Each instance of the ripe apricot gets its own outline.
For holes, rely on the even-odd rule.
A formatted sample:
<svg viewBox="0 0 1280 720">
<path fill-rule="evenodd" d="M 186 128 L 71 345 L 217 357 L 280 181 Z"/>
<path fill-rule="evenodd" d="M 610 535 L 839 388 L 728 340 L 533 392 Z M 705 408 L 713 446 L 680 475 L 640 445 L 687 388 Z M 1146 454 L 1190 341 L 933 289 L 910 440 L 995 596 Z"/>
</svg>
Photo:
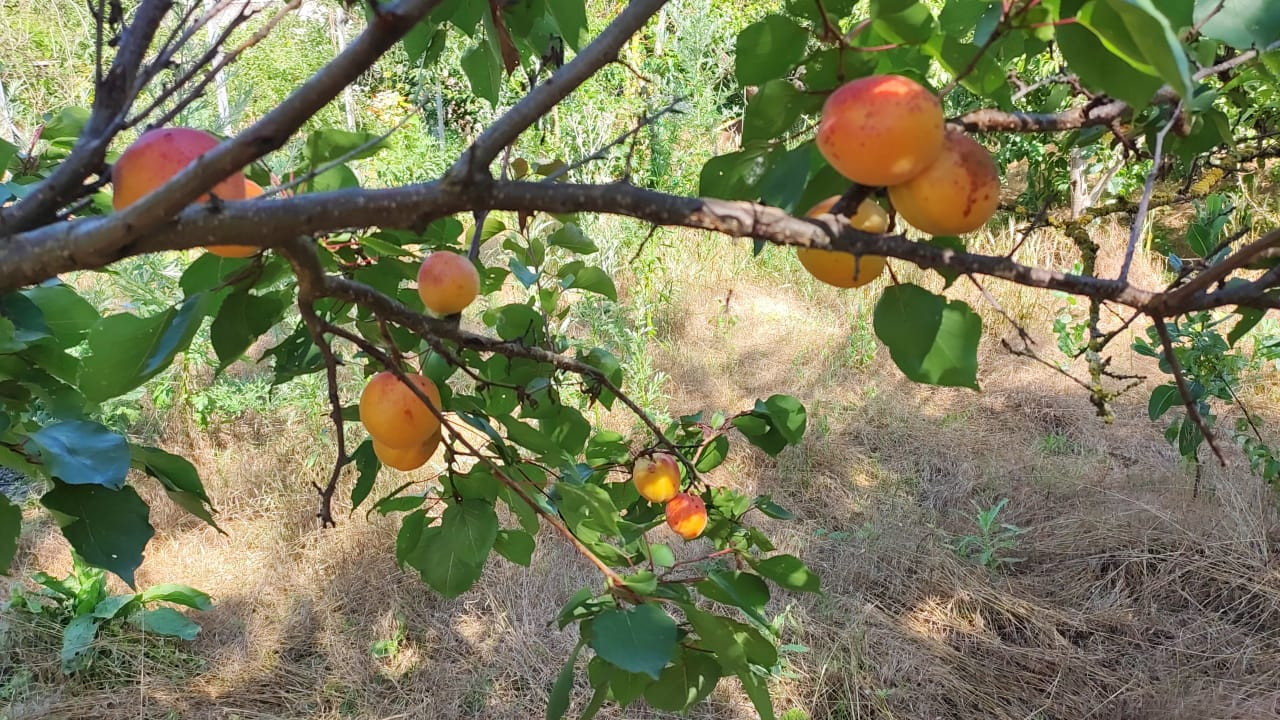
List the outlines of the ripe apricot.
<svg viewBox="0 0 1280 720">
<path fill-rule="evenodd" d="M 375 375 L 363 390 L 359 404 L 360 420 L 373 438 L 389 448 L 400 449 L 411 449 L 419 446 L 440 428 L 439 419 L 418 397 L 411 389 L 390 371 L 385 371 Z M 408 374 L 407 378 L 431 400 L 431 405 L 439 411 L 441 404 L 439 391 L 431 380 L 418 374 Z"/>
<path fill-rule="evenodd" d="M 418 291 L 427 309 L 438 315 L 450 315 L 461 312 L 474 300 L 479 291 L 479 273 L 467 257 L 450 251 L 434 251 L 424 259 L 418 273 Z"/>
<path fill-rule="evenodd" d="M 700 497 L 687 493 L 678 493 L 667 502 L 665 510 L 667 523 L 669 527 L 686 540 L 691 540 L 701 535 L 707 524 L 708 518 L 704 502 Z"/>
<path fill-rule="evenodd" d="M 173 127 L 147 130 L 119 156 L 112 170 L 113 206 L 118 212 L 164 184 L 199 157 L 217 146 L 219 141 L 208 133 L 190 128 Z M 212 192 L 223 200 L 236 200 L 245 198 L 245 179 L 242 172 L 235 172 L 214 187 Z M 208 194 L 198 197 L 196 202 L 205 202 L 210 198 Z"/>
<path fill-rule="evenodd" d="M 884 271 L 886 261 L 882 256 L 870 255 L 856 255 L 838 251 L 801 247 L 796 250 L 797 257 L 805 269 L 818 280 L 833 286 L 843 288 L 859 287 L 872 281 Z M 864 199 L 849 223 L 855 228 L 870 233 L 884 233 L 889 227 L 889 217 L 879 204 L 870 199 Z M 821 202 L 808 211 L 807 216 L 816 217 L 830 211 L 839 199 L 838 195 Z"/>
<path fill-rule="evenodd" d="M 221 257 L 232 258 L 246 258 L 257 254 L 262 248 L 249 245 L 212 245 L 205 248 L 210 252 Z M 250 199 L 262 196 L 265 190 L 258 184 L 252 180 L 244 178 L 244 199 Z"/>
<path fill-rule="evenodd" d="M 436 431 L 425 442 L 418 446 L 407 448 L 392 448 L 382 444 L 376 437 L 372 441 L 372 446 L 375 454 L 383 465 L 402 471 L 409 471 L 422 466 L 432 457 L 442 441 L 442 431 L 438 427 Z"/>
<path fill-rule="evenodd" d="M 875 75 L 854 80 L 835 90 L 825 102 L 816 137 L 817 148 L 832 167 L 854 182 L 869 186 L 885 186 L 901 183 L 920 173 L 937 158 L 943 143 L 944 115 L 938 98 L 923 86 L 906 77 L 894 75 Z"/>
<path fill-rule="evenodd" d="M 681 476 L 679 467 L 675 458 L 667 453 L 655 453 L 653 455 L 637 458 L 633 465 L 632 474 L 633 483 L 641 495 L 650 502 L 661 503 L 668 501 L 679 492 Z"/>
<path fill-rule="evenodd" d="M 958 131 L 947 131 L 943 151 L 937 160 L 920 174 L 906 182 L 889 188 L 889 195 L 895 210 L 911 225 L 932 235 L 949 235 L 970 232 L 981 227 L 991 218 L 999 204 L 999 178 L 995 162 L 990 153 L 978 142 Z"/>
</svg>

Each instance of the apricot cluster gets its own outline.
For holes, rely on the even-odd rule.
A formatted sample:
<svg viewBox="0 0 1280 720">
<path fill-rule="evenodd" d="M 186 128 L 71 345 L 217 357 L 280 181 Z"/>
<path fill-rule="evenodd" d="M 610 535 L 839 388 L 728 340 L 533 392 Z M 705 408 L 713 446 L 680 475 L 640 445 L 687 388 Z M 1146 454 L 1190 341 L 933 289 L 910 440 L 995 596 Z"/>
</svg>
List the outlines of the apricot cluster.
<svg viewBox="0 0 1280 720">
<path fill-rule="evenodd" d="M 435 452 L 442 440 L 442 428 L 438 414 L 442 408 L 439 390 L 431 380 L 419 374 L 406 374 L 406 378 L 428 398 L 430 406 L 422 401 L 411 387 L 389 370 L 374 375 L 363 390 L 359 403 L 359 417 L 372 439 L 373 450 L 382 464 L 404 471 L 416 469 L 426 463 Z"/>
<path fill-rule="evenodd" d="M 900 216 L 914 227 L 933 235 L 950 235 L 975 231 L 993 216 L 999 201 L 999 178 L 994 160 L 984 147 L 961 132 L 947 129 L 940 101 L 934 94 L 910 78 L 894 75 L 875 75 L 852 81 L 835 90 L 825 102 L 815 142 L 828 164 L 853 182 L 870 187 L 887 187 L 889 199 Z M 804 248 L 797 251 L 803 266 L 818 279 L 841 288 L 858 287 L 876 278 L 884 269 L 884 258 Z M 871 233 L 884 233 L 888 226 L 888 216 L 878 205 L 867 199 L 850 220 L 852 227 Z M 807 212 L 812 217 L 828 212 L 837 199 L 832 197 Z"/>
<path fill-rule="evenodd" d="M 204 131 L 182 127 L 168 127 L 149 130 L 141 134 L 117 159 L 112 170 L 113 208 L 118 211 L 130 206 L 167 182 L 200 157 L 218 145 L 218 139 Z M 262 196 L 263 188 L 237 171 L 220 182 L 212 190 L 212 194 L 222 200 L 238 200 Z M 243 258 L 256 254 L 261 248 L 244 245 L 217 245 L 206 248 L 211 252 L 222 257 Z M 196 199 L 196 203 L 208 202 L 211 194 L 205 194 Z"/>
<path fill-rule="evenodd" d="M 641 496 L 652 503 L 665 503 L 665 519 L 669 527 L 686 540 L 692 540 L 701 535 L 707 524 L 708 519 L 704 502 L 698 496 L 681 491 L 681 474 L 676 458 L 666 453 L 654 453 L 636 459 L 632 468 L 632 482 Z"/>
</svg>

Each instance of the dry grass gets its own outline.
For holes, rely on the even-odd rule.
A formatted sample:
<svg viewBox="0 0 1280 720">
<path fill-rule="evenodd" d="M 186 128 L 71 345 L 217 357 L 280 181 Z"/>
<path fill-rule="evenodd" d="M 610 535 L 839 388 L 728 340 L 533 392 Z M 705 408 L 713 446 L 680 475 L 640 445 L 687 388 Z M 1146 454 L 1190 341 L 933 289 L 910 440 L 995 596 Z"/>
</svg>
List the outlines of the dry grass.
<svg viewBox="0 0 1280 720">
<path fill-rule="evenodd" d="M 859 345 L 871 307 L 868 295 L 821 288 L 775 258 L 769 271 L 756 270 L 744 247 L 714 246 L 685 253 L 666 263 L 672 300 L 654 344 L 674 412 L 741 407 L 773 392 L 795 392 L 811 409 L 807 440 L 775 460 L 745 449 L 712 475 L 715 482 L 772 495 L 800 519 L 766 527 L 781 549 L 799 554 L 823 575 L 824 595 L 775 597 L 773 610 L 790 614 L 787 640 L 810 648 L 787 656 L 792 677 L 775 683 L 778 711 L 797 707 L 813 718 L 930 720 L 938 718 L 1280 718 L 1280 577 L 1274 562 L 1278 529 L 1272 500 L 1235 456 L 1231 468 L 1208 468 L 1200 497 L 1192 497 L 1192 479 L 1146 417 L 1142 392 L 1121 399 L 1114 425 L 1102 425 L 1079 387 L 1028 361 L 1003 355 L 993 341 L 983 346 L 981 392 L 919 387 L 902 379 L 884 351 Z M 553 534 L 543 533 L 530 571 L 494 559 L 480 585 L 456 600 L 443 600 L 393 564 L 394 520 L 351 518 L 331 532 L 316 531 L 308 481 L 324 473 L 324 460 L 301 471 L 299 459 L 330 452 L 306 430 L 260 419 L 216 438 L 172 430 L 167 445 L 192 451 L 223 511 L 224 537 L 167 509 L 155 512 L 158 535 L 139 576 L 140 582 L 183 581 L 211 592 L 218 606 L 199 617 L 205 632 L 189 647 L 131 635 L 109 638 L 97 669 L 68 681 L 58 676 L 48 628 L 12 627 L 11 657 L 0 669 L 26 668 L 31 676 L 0 717 L 36 718 L 539 718 L 551 683 L 576 637 L 546 624 L 573 590 L 598 580 Z M 1025 527 L 1013 572 L 995 576 L 947 548 L 949 539 L 972 530 L 973 503 L 987 505 L 1008 496 L 1007 521 Z M 755 717 L 734 682 L 726 681 L 692 717 L 726 719 Z M 1045 317 L 1056 301 L 1015 289 L 990 288 L 1011 315 Z M 24 549 L 25 567 L 59 567 L 65 551 L 52 534 L 35 532 Z M 667 718 L 639 706 L 601 712 L 603 718 Z M 1029 251 L 1044 259 L 1061 250 L 1050 237 L 1035 238 Z M 1262 411 L 1278 420 L 1274 399 L 1265 387 L 1252 390 Z M 394 652 L 375 659 L 371 643 L 398 638 Z M 997 338 L 1006 329 L 997 313 L 980 310 Z M 1138 267 L 1145 285 L 1158 285 L 1154 264 Z M 956 292 L 980 308 L 977 290 L 960 284 Z M 939 285 L 923 274 L 903 272 L 898 278 Z M 587 699 L 581 682 L 576 707 Z"/>
</svg>

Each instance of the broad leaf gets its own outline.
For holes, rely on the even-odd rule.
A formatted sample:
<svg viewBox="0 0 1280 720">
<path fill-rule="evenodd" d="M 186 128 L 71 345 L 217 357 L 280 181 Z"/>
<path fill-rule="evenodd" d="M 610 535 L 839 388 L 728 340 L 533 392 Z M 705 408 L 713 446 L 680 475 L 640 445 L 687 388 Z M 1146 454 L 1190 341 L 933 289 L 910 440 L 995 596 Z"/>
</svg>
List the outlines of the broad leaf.
<svg viewBox="0 0 1280 720">
<path fill-rule="evenodd" d="M 1148 405 L 1148 415 L 1151 420 L 1155 420 L 1161 417 L 1170 409 L 1176 405 L 1182 404 L 1182 398 L 1175 384 L 1170 383 L 1159 386 L 1152 391 Z"/>
<path fill-rule="evenodd" d="M 809 33 L 786 16 L 776 14 L 767 16 L 742 30 L 737 37 L 735 48 L 735 73 L 740 85 L 758 85 L 782 76 L 793 68 L 804 55 Z"/>
<path fill-rule="evenodd" d="M 170 499 L 191 514 L 203 520 L 213 527 L 220 530 L 212 517 L 213 509 L 196 469 L 192 463 L 185 458 L 167 452 L 158 448 L 134 444 L 130 446 L 131 464 L 159 481 L 164 487 Z"/>
<path fill-rule="evenodd" d="M 144 603 L 159 601 L 169 602 L 204 611 L 210 610 L 212 606 L 211 598 L 207 593 L 185 585 L 174 583 L 164 583 L 151 586 L 147 588 L 139 594 L 140 601 Z"/>
<path fill-rule="evenodd" d="M 256 295 L 246 292 L 235 292 L 228 296 L 222 303 L 210 327 L 210 338 L 222 369 L 239 359 L 252 343 L 282 319 L 289 300 L 280 294 Z"/>
<path fill-rule="evenodd" d="M 643 604 L 626 610 L 618 609 L 607 610 L 599 614 L 593 621 L 591 631 L 591 646 L 598 655 L 615 666 L 630 672 L 643 673 L 655 679 L 659 678 L 661 671 L 672 658 L 677 648 L 677 627 L 675 621 L 657 605 Z"/>
<path fill-rule="evenodd" d="M 133 616 L 131 620 L 141 627 L 144 631 L 153 634 L 179 638 L 185 640 L 193 640 L 200 631 L 200 626 L 175 609 L 166 607 L 161 607 L 140 612 Z"/>
<path fill-rule="evenodd" d="M 577 659 L 583 647 L 583 643 L 579 642 L 559 672 L 549 697 L 545 716 L 547 720 L 559 720 L 563 718 L 568 709 L 573 683 L 574 671 Z"/>
<path fill-rule="evenodd" d="M 977 349 L 981 334 L 981 320 L 968 305 L 960 301 L 949 301 L 913 284 L 891 286 L 884 291 L 875 309 L 874 328 L 878 337 L 889 349 L 893 360 L 908 378 L 918 382 L 944 386 L 957 386 L 977 389 Z"/>
<path fill-rule="evenodd" d="M 505 529 L 499 531 L 494 542 L 494 550 L 513 563 L 526 567 L 530 566 L 532 554 L 535 548 L 535 544 L 533 536 L 522 530 L 515 530 Z"/>
<path fill-rule="evenodd" d="M 820 577 L 814 573 L 799 559 L 794 556 L 785 554 L 771 557 L 752 564 L 756 571 L 783 587 L 792 590 L 807 592 L 820 592 Z"/>
<path fill-rule="evenodd" d="M 373 450 L 371 439 L 365 439 L 351 455 L 357 469 L 357 479 L 351 490 L 351 501 L 353 512 L 367 498 L 372 489 L 380 468 L 381 464 Z"/>
<path fill-rule="evenodd" d="M 90 613 L 73 618 L 63 631 L 63 641 L 60 653 L 60 659 L 63 672 L 69 674 L 74 672 L 80 668 L 84 660 L 85 653 L 90 649 L 99 627 L 99 620 Z"/>
<path fill-rule="evenodd" d="M 1222 40 L 1237 49 L 1244 50 L 1251 46 L 1266 47 L 1280 39 L 1280 13 L 1276 12 L 1275 0 L 1229 0 L 1225 8 L 1203 23 L 1202 34 L 1206 37 Z M 1195 0 L 1195 19 L 1198 24 L 1218 6 L 1221 0 Z"/>
<path fill-rule="evenodd" d="M 100 316 L 91 304 L 75 292 L 70 286 L 59 284 L 30 288 L 22 292 L 41 310 L 44 322 L 62 347 L 71 347 L 80 343 L 84 338 L 91 327 L 100 320 Z"/>
<path fill-rule="evenodd" d="M 679 712 L 684 711 L 706 698 L 715 687 L 721 675 L 719 664 L 705 653 L 684 649 L 675 663 L 663 670 L 656 682 L 649 684 L 644 693 L 645 701 L 656 709 Z"/>
<path fill-rule="evenodd" d="M 166 369 L 177 354 L 187 348 L 203 320 L 208 295 L 201 293 L 186 300 L 179 306 L 154 316 L 141 318 L 128 314 L 119 314 L 103 318 L 89 333 L 88 341 L 91 354 L 85 358 L 81 378 L 81 389 L 89 400 L 100 401 L 124 394 Z"/>
<path fill-rule="evenodd" d="M 130 448 L 124 437 L 95 422 L 80 420 L 73 420 L 49 425 L 31 434 L 29 440 L 34 449 L 39 453 L 45 473 L 67 484 L 80 485 L 100 485 L 117 491 L 124 486 L 130 463 Z"/>
<path fill-rule="evenodd" d="M 144 546 L 155 533 L 148 520 L 149 508 L 130 486 L 114 491 L 95 485 L 69 485 L 55 482 L 55 487 L 41 497 L 41 503 L 56 514 L 64 536 L 87 563 L 114 573 L 133 586 L 135 569 L 142 563 Z"/>
</svg>

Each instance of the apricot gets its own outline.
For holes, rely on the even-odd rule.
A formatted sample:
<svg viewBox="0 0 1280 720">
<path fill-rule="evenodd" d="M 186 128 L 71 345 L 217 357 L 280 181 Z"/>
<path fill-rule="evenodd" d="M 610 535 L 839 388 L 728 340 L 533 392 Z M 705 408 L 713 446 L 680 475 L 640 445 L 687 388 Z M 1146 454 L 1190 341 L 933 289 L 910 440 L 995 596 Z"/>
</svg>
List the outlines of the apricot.
<svg viewBox="0 0 1280 720">
<path fill-rule="evenodd" d="M 439 419 L 426 404 L 421 401 L 411 388 L 388 370 L 375 375 L 364 388 L 359 403 L 359 418 L 371 436 L 386 447 L 396 449 L 410 449 L 417 448 L 440 428 Z M 427 396 L 438 412 L 442 406 L 438 389 L 430 379 L 418 374 L 408 374 L 407 378 Z"/>
<path fill-rule="evenodd" d="M 886 265 L 883 256 L 869 255 L 854 255 L 846 252 L 802 247 L 797 249 L 796 254 L 803 267 L 817 279 L 827 284 L 842 288 L 855 288 L 869 283 L 883 272 Z M 889 227 L 889 216 L 879 204 L 869 199 L 864 199 L 849 222 L 854 228 L 870 233 L 884 233 Z M 808 211 L 807 217 L 816 217 L 829 212 L 839 199 L 838 195 L 821 202 Z"/>
<path fill-rule="evenodd" d="M 894 207 L 902 218 L 921 231 L 935 235 L 950 235 L 971 232 L 983 226 L 994 215 L 999 203 L 1000 186 L 996 164 L 990 153 L 978 142 L 958 131 L 947 131 L 945 138 L 944 149 L 936 161 L 917 176 L 901 184 L 890 186 L 889 195 Z"/>
<path fill-rule="evenodd" d="M 218 145 L 219 141 L 211 135 L 202 131 L 183 127 L 156 128 L 144 132 L 119 156 L 112 170 L 113 206 L 118 212 L 164 184 L 198 158 Z M 223 200 L 236 200 L 245 198 L 245 176 L 237 171 L 213 187 L 212 193 Z M 209 194 L 199 196 L 195 202 L 209 201 Z"/>
<path fill-rule="evenodd" d="M 460 313 L 475 299 L 479 291 L 479 274 L 472 262 L 465 256 L 449 251 L 434 251 L 424 259 L 418 273 L 418 292 L 428 310 L 442 316 Z"/>
<path fill-rule="evenodd" d="M 436 431 L 425 442 L 418 446 L 407 448 L 394 448 L 384 445 L 377 439 L 373 437 L 372 446 L 375 454 L 383 465 L 402 471 L 409 471 L 422 466 L 432 457 L 442 441 L 442 431 L 438 427 Z"/>
<path fill-rule="evenodd" d="M 681 477 L 679 467 L 675 458 L 667 453 L 655 453 L 653 455 L 637 458 L 633 465 L 632 474 L 633 483 L 641 495 L 650 502 L 661 503 L 668 501 L 679 492 Z"/>
<path fill-rule="evenodd" d="M 700 497 L 687 493 L 678 493 L 667 502 L 665 510 L 667 524 L 674 531 L 686 540 L 691 540 L 701 535 L 707 524 L 708 518 L 704 502 Z"/>
<path fill-rule="evenodd" d="M 851 180 L 862 185 L 878 187 L 901 183 L 920 173 L 938 157 L 943 143 L 944 117 L 940 102 L 933 93 L 909 78 L 895 75 L 874 75 L 849 82 L 834 91 L 825 102 L 816 137 L 817 148 L 832 167 Z"/>
<path fill-rule="evenodd" d="M 212 245 L 205 248 L 210 252 L 221 257 L 232 258 L 246 258 L 257 254 L 262 248 L 249 245 Z M 262 196 L 265 192 L 262 187 L 251 179 L 245 178 L 244 183 L 244 199 L 250 199 Z"/>
</svg>

